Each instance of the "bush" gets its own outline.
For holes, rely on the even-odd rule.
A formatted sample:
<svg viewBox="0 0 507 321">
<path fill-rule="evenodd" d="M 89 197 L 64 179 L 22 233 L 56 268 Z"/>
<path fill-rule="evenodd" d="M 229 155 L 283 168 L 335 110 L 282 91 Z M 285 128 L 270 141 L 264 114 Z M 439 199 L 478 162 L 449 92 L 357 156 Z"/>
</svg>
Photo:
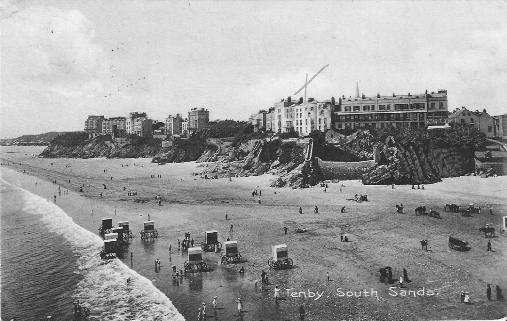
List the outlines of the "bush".
<svg viewBox="0 0 507 321">
<path fill-rule="evenodd" d="M 50 145 L 58 145 L 68 147 L 83 145 L 85 145 L 88 141 L 88 133 L 84 132 L 70 132 L 57 136 L 51 140 Z"/>
</svg>

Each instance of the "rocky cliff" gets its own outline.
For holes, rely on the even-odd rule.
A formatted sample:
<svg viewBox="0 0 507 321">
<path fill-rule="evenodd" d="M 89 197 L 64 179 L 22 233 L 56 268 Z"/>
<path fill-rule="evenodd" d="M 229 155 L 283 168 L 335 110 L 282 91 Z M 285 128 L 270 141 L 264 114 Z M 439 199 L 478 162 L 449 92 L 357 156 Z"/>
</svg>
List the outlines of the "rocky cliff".
<svg viewBox="0 0 507 321">
<path fill-rule="evenodd" d="M 39 156 L 51 158 L 61 157 L 78 158 L 92 158 L 96 157 L 119 158 L 133 158 L 152 157 L 156 155 L 161 148 L 161 144 L 160 140 L 152 139 L 145 139 L 138 137 L 128 138 L 119 140 L 115 140 L 108 136 L 100 136 L 89 140 L 87 133 L 67 133 L 53 139 L 47 148 Z"/>
<path fill-rule="evenodd" d="M 295 139 L 290 140 L 272 139 L 265 138 L 263 139 L 251 139 L 243 142 L 236 146 L 220 146 L 215 149 L 209 149 L 204 152 L 198 160 L 200 162 L 207 162 L 201 166 L 201 171 L 195 174 L 203 177 L 214 178 L 214 177 L 249 176 L 261 175 L 267 173 L 280 176 L 271 185 L 279 187 L 285 186 L 300 187 L 311 185 L 315 185 L 319 180 L 317 177 L 318 173 L 315 169 L 312 162 L 305 162 L 305 149 L 308 143 L 308 139 L 297 140 Z"/>
<path fill-rule="evenodd" d="M 374 154 L 375 154 L 376 166 L 369 169 L 363 174 L 363 184 L 425 184 L 439 182 L 441 178 L 448 177 L 460 176 L 474 171 L 474 153 L 472 147 L 460 146 L 439 147 L 429 142 L 423 144 L 411 143 L 402 144 L 395 142 L 393 138 L 389 138 L 385 143 L 376 143 Z"/>
</svg>

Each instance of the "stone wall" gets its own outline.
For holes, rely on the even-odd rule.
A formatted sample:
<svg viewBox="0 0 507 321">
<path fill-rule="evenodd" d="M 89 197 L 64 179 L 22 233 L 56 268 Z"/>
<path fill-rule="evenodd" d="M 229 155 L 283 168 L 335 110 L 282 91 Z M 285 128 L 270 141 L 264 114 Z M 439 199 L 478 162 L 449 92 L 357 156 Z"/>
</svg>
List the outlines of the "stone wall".
<svg viewBox="0 0 507 321">
<path fill-rule="evenodd" d="M 325 180 L 342 180 L 357 179 L 361 179 L 362 175 L 366 169 L 373 167 L 376 163 L 372 160 L 367 161 L 351 162 L 343 162 L 323 161 L 319 158 L 315 158 Z"/>
</svg>

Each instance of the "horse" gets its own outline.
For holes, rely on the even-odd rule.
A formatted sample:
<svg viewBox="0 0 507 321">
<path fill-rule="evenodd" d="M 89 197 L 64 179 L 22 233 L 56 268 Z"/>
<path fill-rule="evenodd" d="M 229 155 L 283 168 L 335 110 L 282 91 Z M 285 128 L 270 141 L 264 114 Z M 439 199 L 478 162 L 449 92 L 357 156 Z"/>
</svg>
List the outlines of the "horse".
<svg viewBox="0 0 507 321">
<path fill-rule="evenodd" d="M 485 237 L 488 237 L 488 233 L 490 237 L 494 237 L 495 235 L 495 229 L 494 227 L 490 227 L 486 226 L 488 227 L 483 227 L 479 228 L 479 231 L 485 233 Z"/>
<path fill-rule="evenodd" d="M 399 205 L 396 204 L 397 211 L 395 212 L 399 213 L 404 214 L 403 211 L 403 206 Z"/>
</svg>

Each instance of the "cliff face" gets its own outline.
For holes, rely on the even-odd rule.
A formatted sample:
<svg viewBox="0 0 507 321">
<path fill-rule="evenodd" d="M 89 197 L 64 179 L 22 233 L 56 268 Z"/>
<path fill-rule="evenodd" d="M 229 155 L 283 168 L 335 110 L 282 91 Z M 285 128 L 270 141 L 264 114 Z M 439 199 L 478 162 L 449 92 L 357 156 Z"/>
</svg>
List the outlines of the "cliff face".
<svg viewBox="0 0 507 321">
<path fill-rule="evenodd" d="M 375 150 L 376 165 L 367 171 L 363 176 L 363 184 L 423 184 L 439 182 L 441 178 L 459 176 L 472 172 L 474 169 L 474 156 L 472 148 L 462 147 L 436 147 L 431 144 L 417 145 L 413 144 L 405 145 L 398 144 L 392 140 L 388 143 L 377 143 Z"/>
<path fill-rule="evenodd" d="M 267 173 L 281 176 L 271 184 L 278 187 L 286 186 L 299 187 L 317 184 L 318 180 L 313 178 L 315 173 L 311 164 L 305 161 L 305 149 L 308 141 L 303 140 L 299 141 L 293 140 L 289 141 L 285 141 L 278 139 L 273 140 L 261 139 L 252 139 L 235 146 L 220 146 L 213 150 L 207 149 L 197 161 L 207 162 L 197 174 L 206 177 L 256 176 Z"/>
<path fill-rule="evenodd" d="M 161 149 L 160 142 L 161 141 L 153 140 L 142 142 L 127 140 L 120 144 L 109 138 L 104 138 L 103 137 L 90 140 L 85 139 L 70 144 L 63 141 L 52 141 L 48 147 L 39 155 L 43 157 L 54 158 L 60 157 L 79 158 L 92 158 L 96 157 L 119 158 L 134 158 L 153 157 Z"/>
</svg>

